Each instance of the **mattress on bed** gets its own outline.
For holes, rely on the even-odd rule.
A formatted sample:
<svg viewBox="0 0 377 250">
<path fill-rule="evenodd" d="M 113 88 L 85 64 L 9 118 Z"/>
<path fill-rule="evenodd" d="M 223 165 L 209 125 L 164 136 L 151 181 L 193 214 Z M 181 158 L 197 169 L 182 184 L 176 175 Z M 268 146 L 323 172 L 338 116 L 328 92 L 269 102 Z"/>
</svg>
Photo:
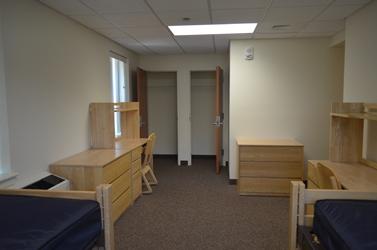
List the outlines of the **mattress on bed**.
<svg viewBox="0 0 377 250">
<path fill-rule="evenodd" d="M 350 250 L 377 250 L 377 201 L 340 200 L 321 200 L 316 203 L 313 224 L 313 231 L 318 237 L 323 247 L 328 250 L 341 250 L 345 249 Z"/>
<path fill-rule="evenodd" d="M 97 201 L 50 198 L 21 196 L 12 196 L 0 195 L 0 249 L 68 249 L 87 249 L 91 247 L 101 233 L 101 213 L 99 205 Z"/>
</svg>

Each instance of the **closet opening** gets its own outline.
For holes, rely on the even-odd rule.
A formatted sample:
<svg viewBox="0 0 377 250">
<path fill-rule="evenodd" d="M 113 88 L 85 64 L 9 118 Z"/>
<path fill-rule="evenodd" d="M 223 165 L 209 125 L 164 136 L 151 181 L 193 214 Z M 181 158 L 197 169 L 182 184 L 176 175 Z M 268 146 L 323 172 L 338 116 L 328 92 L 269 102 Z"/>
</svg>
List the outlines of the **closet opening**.
<svg viewBox="0 0 377 250">
<path fill-rule="evenodd" d="M 178 149 L 177 120 L 177 72 L 146 72 L 147 98 L 147 113 L 148 121 L 147 125 L 149 134 L 155 132 L 157 136 L 156 142 L 154 150 L 154 154 L 158 156 L 169 156 L 177 157 Z"/>
<path fill-rule="evenodd" d="M 215 163 L 216 148 L 215 147 L 215 136 L 214 125 L 215 109 L 216 87 L 216 71 L 192 71 L 191 74 L 191 149 L 193 162 L 199 159 L 203 159 L 204 158 L 210 160 L 211 170 Z"/>
</svg>

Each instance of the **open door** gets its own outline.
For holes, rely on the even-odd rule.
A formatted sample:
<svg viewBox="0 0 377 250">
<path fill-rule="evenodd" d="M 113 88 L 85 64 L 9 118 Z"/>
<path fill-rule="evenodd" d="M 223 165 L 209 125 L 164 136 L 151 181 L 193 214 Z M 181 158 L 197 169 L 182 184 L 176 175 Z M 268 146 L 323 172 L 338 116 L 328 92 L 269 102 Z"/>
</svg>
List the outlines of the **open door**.
<svg viewBox="0 0 377 250">
<path fill-rule="evenodd" d="M 137 72 L 137 101 L 139 102 L 140 120 L 140 137 L 143 138 L 147 138 L 148 136 L 148 121 L 147 100 L 147 80 L 146 71 L 138 67 Z"/>
<path fill-rule="evenodd" d="M 218 65 L 216 68 L 216 86 L 215 109 L 215 121 L 213 124 L 215 127 L 215 140 L 216 162 L 216 174 L 220 174 L 221 169 L 222 165 L 222 158 L 223 152 L 222 145 L 223 123 L 224 118 L 223 109 L 223 75 L 223 70 Z"/>
</svg>

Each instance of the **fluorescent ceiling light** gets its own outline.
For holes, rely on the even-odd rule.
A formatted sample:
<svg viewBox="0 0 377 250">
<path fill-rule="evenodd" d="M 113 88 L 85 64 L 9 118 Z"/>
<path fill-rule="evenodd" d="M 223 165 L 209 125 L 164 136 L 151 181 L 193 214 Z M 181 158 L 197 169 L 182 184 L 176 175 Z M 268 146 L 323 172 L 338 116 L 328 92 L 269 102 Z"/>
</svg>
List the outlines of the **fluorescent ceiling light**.
<svg viewBox="0 0 377 250">
<path fill-rule="evenodd" d="M 242 34 L 253 33 L 258 23 L 239 23 L 237 24 L 221 24 L 199 25 L 184 25 L 172 26 L 168 26 L 169 28 L 175 36 L 194 35 L 205 35 L 228 34 Z"/>
</svg>

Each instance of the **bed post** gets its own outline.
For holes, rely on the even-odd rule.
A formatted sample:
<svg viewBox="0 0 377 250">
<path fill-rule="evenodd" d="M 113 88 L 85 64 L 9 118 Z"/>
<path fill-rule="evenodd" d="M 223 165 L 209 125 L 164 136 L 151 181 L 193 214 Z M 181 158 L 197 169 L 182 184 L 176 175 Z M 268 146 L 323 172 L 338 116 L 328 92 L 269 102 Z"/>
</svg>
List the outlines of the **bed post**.
<svg viewBox="0 0 377 250">
<path fill-rule="evenodd" d="M 303 202 L 304 196 L 304 191 L 305 187 L 303 183 L 299 181 L 292 181 L 290 185 L 290 195 L 289 218 L 289 250 L 296 250 L 297 238 L 297 224 L 302 224 L 303 220 L 303 214 L 300 215 L 301 211 L 304 212 L 304 206 L 302 200 Z"/>
<path fill-rule="evenodd" d="M 105 249 L 107 250 L 111 250 L 115 249 L 114 242 L 114 233 L 113 224 L 111 216 L 111 206 L 112 202 L 111 193 L 111 185 L 107 184 L 104 184 L 97 187 L 97 200 L 100 204 L 101 206 L 102 220 L 102 227 L 104 232 L 105 244 Z"/>
</svg>

